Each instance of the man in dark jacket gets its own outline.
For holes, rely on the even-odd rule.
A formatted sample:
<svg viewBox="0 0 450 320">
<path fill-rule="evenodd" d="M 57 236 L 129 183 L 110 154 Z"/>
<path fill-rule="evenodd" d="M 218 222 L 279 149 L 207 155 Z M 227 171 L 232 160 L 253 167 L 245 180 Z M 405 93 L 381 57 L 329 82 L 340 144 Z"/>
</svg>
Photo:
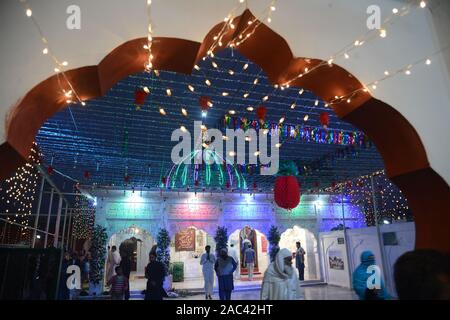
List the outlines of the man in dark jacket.
<svg viewBox="0 0 450 320">
<path fill-rule="evenodd" d="M 151 251 L 149 257 L 150 261 L 145 270 L 145 276 L 148 280 L 147 279 L 147 284 L 145 296 L 145 300 L 163 300 L 163 297 L 167 297 L 167 294 L 163 288 L 163 286 L 165 275 L 165 268 L 162 262 L 156 260 L 156 252 Z"/>
<path fill-rule="evenodd" d="M 120 266 L 122 270 L 123 274 L 128 280 L 128 284 L 127 289 L 125 293 L 124 299 L 128 301 L 130 297 L 129 282 L 131 271 L 131 257 L 127 254 L 125 253 L 121 258 Z"/>
</svg>

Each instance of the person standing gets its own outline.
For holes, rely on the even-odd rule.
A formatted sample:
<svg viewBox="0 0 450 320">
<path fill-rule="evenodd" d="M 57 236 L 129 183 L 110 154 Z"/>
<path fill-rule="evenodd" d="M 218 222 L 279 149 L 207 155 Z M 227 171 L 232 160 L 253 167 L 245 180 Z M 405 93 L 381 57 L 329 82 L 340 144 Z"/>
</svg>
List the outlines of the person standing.
<svg viewBox="0 0 450 320">
<path fill-rule="evenodd" d="M 229 256 L 226 248 L 222 248 L 219 252 L 219 256 L 216 261 L 215 266 L 215 270 L 218 278 L 219 288 L 219 292 L 220 300 L 231 300 L 231 293 L 234 289 L 233 277 L 233 273 L 237 267 L 237 263 L 233 258 Z"/>
<path fill-rule="evenodd" d="M 108 282 L 108 286 L 112 286 L 110 291 L 112 300 L 124 300 L 125 294 L 125 293 L 128 289 L 128 280 L 124 275 L 121 267 L 119 266 L 115 268 L 115 273 L 116 273 Z"/>
<path fill-rule="evenodd" d="M 268 268 L 265 272 L 262 285 L 261 294 L 261 300 L 295 300 L 303 298 L 303 296 L 298 278 L 295 270 L 292 266 L 292 253 L 286 248 L 279 250 L 273 262 L 271 262 Z"/>
<path fill-rule="evenodd" d="M 231 246 L 230 247 L 229 254 L 235 261 L 238 266 L 239 266 L 240 261 L 239 260 L 238 253 L 233 243 L 229 245 Z M 235 280 L 239 279 L 240 273 L 240 268 L 236 268 L 235 273 L 234 271 L 233 276 Z"/>
<path fill-rule="evenodd" d="M 244 253 L 245 264 L 248 271 L 248 277 L 249 281 L 252 281 L 253 277 L 254 266 L 255 262 L 255 252 L 250 243 Z"/>
<path fill-rule="evenodd" d="M 167 293 L 164 291 L 163 286 L 165 275 L 165 268 L 162 262 L 156 260 L 157 256 L 156 253 L 152 250 L 149 255 L 149 259 L 150 261 L 145 270 L 145 276 L 147 279 L 147 283 L 145 296 L 145 300 L 163 300 L 163 297 L 167 297 Z"/>
<path fill-rule="evenodd" d="M 300 281 L 304 281 L 304 273 L 305 265 L 304 261 L 305 261 L 304 257 L 306 253 L 304 249 L 301 246 L 301 244 L 299 240 L 297 243 L 296 241 L 296 246 L 297 248 L 295 257 L 296 267 L 298 270 L 299 275 L 299 279 Z"/>
<path fill-rule="evenodd" d="M 125 300 L 129 300 L 130 297 L 129 282 L 131 271 L 131 259 L 129 255 L 125 253 L 123 257 L 121 257 L 120 266 L 123 272 L 123 274 L 127 279 L 127 289 L 124 296 Z"/>
<path fill-rule="evenodd" d="M 121 258 L 119 252 L 117 252 L 117 250 L 116 246 L 112 246 L 111 251 L 111 255 L 107 257 L 112 259 L 109 262 L 109 268 L 107 274 L 107 281 L 109 281 L 115 274 L 115 270 L 120 264 Z"/>
<path fill-rule="evenodd" d="M 202 254 L 200 261 L 200 265 L 202 265 L 202 271 L 204 279 L 204 285 L 205 295 L 206 299 L 208 299 L 212 300 L 212 296 L 214 283 L 214 268 L 216 260 L 216 258 L 214 255 L 210 254 L 210 250 L 211 248 L 208 244 L 205 248 L 205 253 Z"/>
</svg>

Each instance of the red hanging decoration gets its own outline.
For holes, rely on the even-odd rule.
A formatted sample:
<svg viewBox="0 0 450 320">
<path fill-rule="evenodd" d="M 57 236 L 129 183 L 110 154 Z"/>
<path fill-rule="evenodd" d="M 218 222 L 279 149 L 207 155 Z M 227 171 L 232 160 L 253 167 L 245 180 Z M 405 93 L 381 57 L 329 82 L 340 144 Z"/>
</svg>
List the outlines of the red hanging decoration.
<svg viewBox="0 0 450 320">
<path fill-rule="evenodd" d="M 148 94 L 149 93 L 144 90 L 145 89 L 139 88 L 135 90 L 135 99 L 134 103 L 136 107 L 137 110 L 139 110 L 145 102 L 145 100 Z"/>
<path fill-rule="evenodd" d="M 319 119 L 321 124 L 324 128 L 328 128 L 329 124 L 329 114 L 327 112 L 323 112 L 321 113 L 320 114 Z"/>
<path fill-rule="evenodd" d="M 331 186 L 333 189 L 336 188 L 336 184 L 337 185 L 336 181 L 332 181 Z"/>
<path fill-rule="evenodd" d="M 162 177 L 161 182 L 163 185 L 166 185 L 166 181 L 167 183 L 166 177 Z"/>
<path fill-rule="evenodd" d="M 84 177 L 85 179 L 89 179 L 90 177 L 90 172 L 88 171 L 84 171 Z"/>
<path fill-rule="evenodd" d="M 47 169 L 48 174 L 51 175 L 54 173 L 54 168 L 51 166 L 50 165 Z"/>
<path fill-rule="evenodd" d="M 124 178 L 124 182 L 127 183 L 129 182 L 130 178 L 130 176 L 129 175 L 125 175 Z"/>
<path fill-rule="evenodd" d="M 274 198 L 277 205 L 282 208 L 289 210 L 293 209 L 299 205 L 300 201 L 300 187 L 296 177 L 294 176 L 281 176 L 276 178 L 274 190 Z"/>
<path fill-rule="evenodd" d="M 253 183 L 253 190 L 256 190 L 257 188 L 257 184 L 255 183 Z"/>
<path fill-rule="evenodd" d="M 199 104 L 201 108 L 202 111 L 207 111 L 212 103 L 210 98 L 206 96 L 201 96 L 199 99 Z"/>
<path fill-rule="evenodd" d="M 264 106 L 259 106 L 256 111 L 256 114 L 258 119 L 261 124 L 264 124 L 267 111 L 267 108 Z"/>
</svg>

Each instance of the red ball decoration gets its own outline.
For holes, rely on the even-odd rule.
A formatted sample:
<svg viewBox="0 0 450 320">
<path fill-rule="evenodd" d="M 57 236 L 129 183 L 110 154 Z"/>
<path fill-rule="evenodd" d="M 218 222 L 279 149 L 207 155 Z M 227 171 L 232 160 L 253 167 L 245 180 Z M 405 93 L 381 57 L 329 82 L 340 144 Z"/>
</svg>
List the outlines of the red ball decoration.
<svg viewBox="0 0 450 320">
<path fill-rule="evenodd" d="M 264 106 L 259 106 L 256 111 L 256 113 L 257 117 L 260 122 L 260 123 L 264 123 L 267 111 L 267 108 Z"/>
<path fill-rule="evenodd" d="M 130 176 L 129 175 L 125 175 L 124 178 L 124 182 L 127 183 L 129 182 L 130 178 Z"/>
<path fill-rule="evenodd" d="M 321 125 L 325 128 L 327 128 L 329 125 L 329 114 L 327 112 L 323 112 L 321 113 L 320 114 L 319 118 Z"/>
<path fill-rule="evenodd" d="M 300 187 L 296 177 L 294 176 L 281 176 L 276 178 L 274 190 L 274 198 L 277 205 L 282 208 L 289 210 L 293 209 L 299 205 L 300 201 Z"/>
<path fill-rule="evenodd" d="M 199 99 L 199 104 L 201 108 L 202 111 L 207 111 L 212 103 L 210 98 L 205 96 L 201 96 Z"/>
<path fill-rule="evenodd" d="M 148 93 L 141 88 L 139 88 L 135 90 L 135 101 L 134 103 L 138 109 L 139 108 L 145 103 L 146 96 L 147 98 Z"/>
<path fill-rule="evenodd" d="M 90 172 L 89 171 L 85 171 L 84 173 L 84 177 L 85 179 L 89 179 L 90 177 Z"/>
<path fill-rule="evenodd" d="M 51 166 L 50 165 L 47 169 L 48 174 L 51 175 L 54 173 L 54 168 Z"/>
</svg>

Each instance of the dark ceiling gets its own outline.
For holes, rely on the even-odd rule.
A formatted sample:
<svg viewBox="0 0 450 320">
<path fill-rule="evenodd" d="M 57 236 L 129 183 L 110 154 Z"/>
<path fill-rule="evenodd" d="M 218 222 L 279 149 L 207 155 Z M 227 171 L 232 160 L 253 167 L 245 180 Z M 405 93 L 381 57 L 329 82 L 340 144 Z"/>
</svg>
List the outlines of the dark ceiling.
<svg viewBox="0 0 450 320">
<path fill-rule="evenodd" d="M 91 100 L 84 106 L 73 104 L 49 119 L 38 132 L 37 141 L 44 156 L 43 162 L 84 185 L 125 186 L 124 176 L 129 175 L 128 185 L 140 188 L 157 188 L 173 164 L 170 159 L 172 147 L 177 143 L 170 140 L 172 131 L 184 125 L 189 131 L 193 132 L 193 121 L 202 119 L 199 104 L 199 96 L 209 96 L 214 104 L 204 121 L 208 128 L 217 127 L 220 120 L 230 110 L 235 110 L 238 116 L 256 120 L 255 111 L 249 112 L 245 109 L 251 105 L 255 108 L 263 103 L 267 108 L 267 121 L 277 123 L 281 117 L 286 117 L 286 123 L 320 128 L 319 114 L 324 111 L 330 114 L 330 129 L 359 131 L 349 124 L 338 119 L 334 112 L 321 101 L 316 107 L 316 97 L 310 92 L 299 93 L 299 88 L 276 88 L 270 83 L 262 70 L 237 52 L 228 49 L 199 63 L 199 70 L 194 69 L 191 75 L 160 71 L 159 76 L 142 73 L 129 76 L 118 83 L 102 98 Z M 375 147 L 357 148 L 349 152 L 343 145 L 306 142 L 290 139 L 283 144 L 280 150 L 280 160 L 296 160 L 301 167 L 313 164 L 314 170 L 301 174 L 299 178 L 303 189 L 329 185 L 333 182 L 370 173 L 383 168 L 383 162 Z M 248 185 L 255 183 L 259 189 L 271 190 L 275 177 L 244 173 Z M 142 108 L 137 111 L 134 105 L 134 96 L 136 88 L 144 86 L 150 88 L 151 92 Z M 188 110 L 188 118 L 182 115 L 181 108 Z M 167 112 L 165 117 L 159 113 L 160 106 Z M 341 150 L 347 150 L 339 157 L 334 156 Z M 205 85 L 205 78 L 212 82 L 211 86 Z M 171 89 L 172 96 L 168 97 L 166 89 Z M 194 86 L 194 93 L 188 89 L 188 85 Z M 267 95 L 269 99 L 262 103 L 262 98 Z M 84 176 L 86 171 L 91 175 L 88 179 Z M 296 108 L 291 110 L 292 103 L 296 103 Z M 309 115 L 309 120 L 304 122 L 305 115 Z M 227 92 L 229 96 L 223 96 L 222 92 Z M 217 64 L 217 68 L 213 66 L 212 61 Z M 250 93 L 245 99 L 244 93 Z M 256 77 L 259 83 L 254 84 Z"/>
</svg>

